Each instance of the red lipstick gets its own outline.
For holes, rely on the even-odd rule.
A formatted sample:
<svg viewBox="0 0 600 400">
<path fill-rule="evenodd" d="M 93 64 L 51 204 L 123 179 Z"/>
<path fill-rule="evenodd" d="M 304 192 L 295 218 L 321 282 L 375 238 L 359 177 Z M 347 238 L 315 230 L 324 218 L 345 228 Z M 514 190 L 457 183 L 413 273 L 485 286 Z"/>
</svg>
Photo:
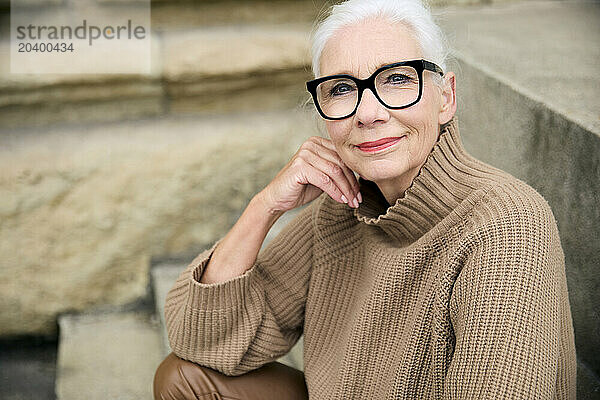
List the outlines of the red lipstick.
<svg viewBox="0 0 600 400">
<path fill-rule="evenodd" d="M 389 147 L 395 144 L 400 141 L 403 137 L 387 137 L 389 138 L 378 139 L 380 140 L 369 142 L 364 142 L 356 146 L 361 150 L 366 152 L 370 152 L 370 153 L 379 151 Z"/>
</svg>

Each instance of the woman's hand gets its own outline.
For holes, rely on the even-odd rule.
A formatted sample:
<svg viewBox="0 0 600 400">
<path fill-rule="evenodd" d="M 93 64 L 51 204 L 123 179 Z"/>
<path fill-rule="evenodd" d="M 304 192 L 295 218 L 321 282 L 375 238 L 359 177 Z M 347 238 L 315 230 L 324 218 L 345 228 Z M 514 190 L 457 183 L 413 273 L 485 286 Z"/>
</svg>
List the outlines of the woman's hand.
<svg viewBox="0 0 600 400">
<path fill-rule="evenodd" d="M 265 203 L 273 213 L 281 213 L 303 205 L 313 200 L 321 194 L 325 192 L 335 200 L 342 203 L 348 203 L 352 207 L 358 207 L 358 202 L 363 200 L 358 196 L 359 192 L 359 185 L 355 175 L 344 163 L 338 154 L 331 140 L 317 136 L 312 136 L 304 142 L 288 163 L 260 193 Z"/>
</svg>

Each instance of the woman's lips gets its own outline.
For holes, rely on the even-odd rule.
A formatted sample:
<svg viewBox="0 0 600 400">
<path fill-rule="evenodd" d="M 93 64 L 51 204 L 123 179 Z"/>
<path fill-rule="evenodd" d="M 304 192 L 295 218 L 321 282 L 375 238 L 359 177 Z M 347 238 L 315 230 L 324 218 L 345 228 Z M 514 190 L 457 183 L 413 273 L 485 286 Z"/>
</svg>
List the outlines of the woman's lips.
<svg viewBox="0 0 600 400">
<path fill-rule="evenodd" d="M 397 137 L 391 138 L 393 137 L 381 139 L 373 142 L 366 142 L 356 146 L 356 147 L 365 152 L 371 153 L 375 152 L 380 151 L 393 145 L 400 141 L 404 136 L 399 138 Z"/>
</svg>

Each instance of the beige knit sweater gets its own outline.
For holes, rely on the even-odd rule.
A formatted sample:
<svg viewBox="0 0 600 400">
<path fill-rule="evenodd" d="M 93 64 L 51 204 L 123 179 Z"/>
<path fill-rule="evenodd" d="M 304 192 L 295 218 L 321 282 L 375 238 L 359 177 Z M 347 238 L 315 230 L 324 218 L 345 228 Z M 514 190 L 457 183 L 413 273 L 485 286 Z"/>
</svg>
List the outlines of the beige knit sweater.
<svg viewBox="0 0 600 400">
<path fill-rule="evenodd" d="M 467 154 L 462 144 L 455 119 L 442 132 L 429 157 L 403 198 L 390 207 L 374 183 L 360 179 L 363 202 L 357 210 L 336 202 L 324 193 L 302 210 L 260 253 L 255 265 L 241 276 L 214 285 L 197 282 L 217 243 L 197 256 L 181 275 L 167 296 L 165 313 L 169 338 L 174 354 L 230 375 L 240 375 L 286 354 L 304 332 L 304 369 L 310 399 L 575 399 L 576 367 L 574 336 L 566 282 L 563 252 L 554 215 L 545 199 L 526 183 Z"/>
</svg>

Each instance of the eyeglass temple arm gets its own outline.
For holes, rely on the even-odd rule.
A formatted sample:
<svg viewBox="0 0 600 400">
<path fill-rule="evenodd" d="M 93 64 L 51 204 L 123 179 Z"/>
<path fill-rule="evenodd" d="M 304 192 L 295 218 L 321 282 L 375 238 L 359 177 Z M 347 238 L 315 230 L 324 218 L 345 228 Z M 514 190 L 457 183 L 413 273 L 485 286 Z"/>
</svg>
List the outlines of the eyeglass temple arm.
<svg viewBox="0 0 600 400">
<path fill-rule="evenodd" d="M 438 73 L 443 76 L 444 75 L 443 71 L 437 64 L 424 60 L 423 59 L 423 64 L 424 68 L 435 72 Z"/>
</svg>

